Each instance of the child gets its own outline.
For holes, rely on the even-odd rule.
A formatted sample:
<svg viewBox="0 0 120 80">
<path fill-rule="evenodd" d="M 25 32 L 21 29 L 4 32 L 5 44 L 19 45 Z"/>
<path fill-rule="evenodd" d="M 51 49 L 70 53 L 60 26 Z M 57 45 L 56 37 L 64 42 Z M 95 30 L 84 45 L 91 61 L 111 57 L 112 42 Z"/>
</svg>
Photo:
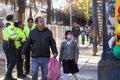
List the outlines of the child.
<svg viewBox="0 0 120 80">
<path fill-rule="evenodd" d="M 83 30 L 81 32 L 81 40 L 83 46 L 85 43 L 85 37 L 86 33 L 85 32 L 85 28 L 83 28 Z"/>
<path fill-rule="evenodd" d="M 85 32 L 86 30 L 86 34 L 87 42 L 89 41 L 89 31 L 90 33 L 89 27 L 86 27 Z"/>
<path fill-rule="evenodd" d="M 93 30 L 91 29 L 89 34 L 89 38 L 90 42 L 89 40 L 89 45 L 93 44 L 93 32 L 92 34 Z"/>
<path fill-rule="evenodd" d="M 67 74 L 72 73 L 75 79 L 76 80 L 77 80 L 76 73 L 79 72 L 78 66 L 77 63 L 79 55 L 79 50 L 77 46 L 77 44 L 74 40 L 73 42 L 73 38 L 72 31 L 68 30 L 65 32 L 65 41 L 63 41 L 61 45 L 60 54 L 59 61 L 62 62 L 63 70 L 64 73 L 63 80 L 69 80 L 67 78 Z"/>
</svg>

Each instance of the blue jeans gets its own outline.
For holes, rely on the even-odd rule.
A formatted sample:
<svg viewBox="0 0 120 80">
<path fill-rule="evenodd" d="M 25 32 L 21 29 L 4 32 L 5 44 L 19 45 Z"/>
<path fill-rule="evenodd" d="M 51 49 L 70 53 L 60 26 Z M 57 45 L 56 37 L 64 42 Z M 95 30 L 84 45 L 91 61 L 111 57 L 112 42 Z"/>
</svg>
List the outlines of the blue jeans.
<svg viewBox="0 0 120 80">
<path fill-rule="evenodd" d="M 79 35 L 78 37 L 74 37 L 74 41 L 78 44 L 76 45 L 79 46 Z"/>
<path fill-rule="evenodd" d="M 42 75 L 42 80 L 47 80 L 46 77 L 47 71 L 47 67 L 49 58 L 32 58 L 32 80 L 38 80 L 38 76 L 39 66 L 41 67 Z"/>
</svg>

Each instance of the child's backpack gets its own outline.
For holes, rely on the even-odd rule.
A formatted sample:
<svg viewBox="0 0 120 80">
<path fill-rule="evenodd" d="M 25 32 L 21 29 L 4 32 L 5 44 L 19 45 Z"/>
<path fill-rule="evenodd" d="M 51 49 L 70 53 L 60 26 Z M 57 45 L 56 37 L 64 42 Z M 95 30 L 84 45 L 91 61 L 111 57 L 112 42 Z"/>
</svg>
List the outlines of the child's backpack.
<svg viewBox="0 0 120 80">
<path fill-rule="evenodd" d="M 60 69 L 60 64 L 56 58 L 54 57 L 50 58 L 50 59 L 48 63 L 48 70 L 46 78 L 47 76 L 47 80 L 58 80 L 59 79 L 61 74 Z"/>
</svg>

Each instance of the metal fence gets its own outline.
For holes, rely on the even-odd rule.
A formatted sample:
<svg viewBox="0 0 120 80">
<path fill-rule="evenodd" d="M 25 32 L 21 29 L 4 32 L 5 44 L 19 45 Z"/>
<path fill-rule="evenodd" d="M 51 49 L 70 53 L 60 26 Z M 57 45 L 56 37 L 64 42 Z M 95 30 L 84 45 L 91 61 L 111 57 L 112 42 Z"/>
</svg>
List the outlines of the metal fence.
<svg viewBox="0 0 120 80">
<path fill-rule="evenodd" d="M 54 39 L 56 40 L 57 48 L 59 49 L 62 41 L 64 40 L 65 36 L 65 31 L 67 30 L 71 30 L 72 28 L 68 26 L 63 26 L 51 25 L 47 25 L 48 28 L 52 31 Z"/>
</svg>

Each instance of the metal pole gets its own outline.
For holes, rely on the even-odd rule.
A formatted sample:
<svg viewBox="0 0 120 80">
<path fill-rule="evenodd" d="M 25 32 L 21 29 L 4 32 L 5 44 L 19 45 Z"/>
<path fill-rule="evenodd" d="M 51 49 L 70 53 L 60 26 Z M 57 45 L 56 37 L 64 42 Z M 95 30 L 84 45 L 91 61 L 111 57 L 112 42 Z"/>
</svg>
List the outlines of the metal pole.
<svg viewBox="0 0 120 80">
<path fill-rule="evenodd" d="M 108 42 L 107 39 L 107 32 L 106 19 L 106 11 L 105 4 L 106 0 L 103 0 L 103 53 L 106 53 L 107 49 L 108 51 L 107 42 Z"/>
<path fill-rule="evenodd" d="M 88 0 L 86 0 L 87 10 L 87 27 L 88 25 Z"/>
<path fill-rule="evenodd" d="M 72 12 L 71 3 L 70 6 L 70 27 L 72 27 Z"/>
</svg>

